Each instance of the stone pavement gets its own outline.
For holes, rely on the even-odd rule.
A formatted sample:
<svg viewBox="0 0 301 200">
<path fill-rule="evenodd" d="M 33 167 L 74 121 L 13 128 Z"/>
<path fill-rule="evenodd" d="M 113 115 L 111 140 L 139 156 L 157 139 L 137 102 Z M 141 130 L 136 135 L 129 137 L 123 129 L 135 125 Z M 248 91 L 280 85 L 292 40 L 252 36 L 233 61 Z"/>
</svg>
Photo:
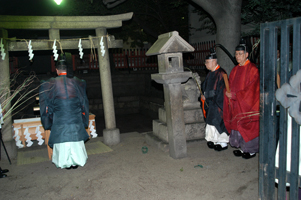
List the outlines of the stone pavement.
<svg viewBox="0 0 301 200">
<path fill-rule="evenodd" d="M 131 200 L 136 199 L 162 199 L 166 200 L 173 199 L 200 199 L 209 200 L 213 199 L 236 200 L 249 200 L 258 199 L 258 155 L 254 158 L 247 160 L 233 156 L 231 147 L 227 150 L 221 152 L 217 152 L 208 148 L 205 140 L 191 142 L 187 143 L 187 157 L 182 159 L 174 159 L 170 157 L 168 152 L 164 152 L 155 146 L 148 145 L 146 142 L 146 132 L 124 132 L 123 124 L 132 127 L 130 118 L 124 118 L 122 123 L 116 119 L 117 126 L 121 131 L 121 141 L 118 145 L 110 146 L 114 151 L 106 153 L 90 155 L 86 165 L 77 169 L 65 170 L 67 169 L 58 169 L 49 161 L 39 163 L 17 166 L 17 160 L 13 159 L 11 166 L 6 159 L 1 159 L 0 166 L 4 169 L 9 169 L 8 177 L 0 179 L 0 183 L 1 199 L 11 200 L 20 199 L 85 199 L 127 199 Z M 133 114 L 132 119 L 136 117 L 138 121 L 145 123 L 149 119 L 139 115 L 135 116 Z M 148 152 L 144 154 L 141 149 L 147 146 Z M 102 141 L 103 137 L 98 137 L 95 141 L 99 140 Z M 139 125 L 133 125 L 138 129 Z"/>
</svg>

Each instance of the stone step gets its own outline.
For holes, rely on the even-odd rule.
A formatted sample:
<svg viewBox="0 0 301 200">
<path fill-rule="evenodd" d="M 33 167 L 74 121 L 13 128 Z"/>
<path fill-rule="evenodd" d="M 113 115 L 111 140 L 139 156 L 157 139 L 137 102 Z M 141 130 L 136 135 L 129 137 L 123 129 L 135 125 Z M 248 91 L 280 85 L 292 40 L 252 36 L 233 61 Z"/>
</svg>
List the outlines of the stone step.
<svg viewBox="0 0 301 200">
<path fill-rule="evenodd" d="M 205 122 L 204 119 L 203 112 L 201 108 L 196 108 L 198 109 L 184 109 L 184 122 L 187 123 L 200 123 Z M 164 107 L 158 109 L 159 120 L 165 123 L 166 123 L 166 111 Z"/>
<path fill-rule="evenodd" d="M 167 125 L 166 123 L 157 119 L 158 120 L 153 120 L 153 134 L 160 138 L 162 140 L 166 142 L 168 142 L 168 138 Z"/>
<path fill-rule="evenodd" d="M 164 152 L 169 152 L 169 144 L 163 141 L 159 138 L 152 133 L 154 132 L 147 132 L 146 135 L 146 142 L 148 145 L 155 146 L 160 149 Z"/>
<path fill-rule="evenodd" d="M 204 139 L 205 137 L 205 122 L 200 122 L 196 123 L 186 123 L 185 126 L 186 141 L 193 140 Z M 158 120 L 153 120 L 153 134 L 159 138 L 163 141 L 167 143 L 168 143 L 168 135 L 167 124 L 157 119 Z"/>
</svg>

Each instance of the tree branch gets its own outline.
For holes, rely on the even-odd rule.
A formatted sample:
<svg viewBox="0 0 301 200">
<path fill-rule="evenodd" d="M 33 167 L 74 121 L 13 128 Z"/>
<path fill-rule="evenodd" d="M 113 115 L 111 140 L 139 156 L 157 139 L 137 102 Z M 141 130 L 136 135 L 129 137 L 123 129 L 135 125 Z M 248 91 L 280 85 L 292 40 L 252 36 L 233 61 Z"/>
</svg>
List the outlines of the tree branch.
<svg viewBox="0 0 301 200">
<path fill-rule="evenodd" d="M 213 18 L 214 19 L 217 14 L 218 16 L 219 10 L 219 5 L 218 7 L 219 1 L 209 0 L 191 0 L 195 3 L 201 7 L 208 13 L 210 13 L 210 14 Z"/>
<path fill-rule="evenodd" d="M 118 6 L 118 5 L 123 3 L 124 2 L 128 0 L 103 0 L 103 2 L 106 6 L 108 8 L 112 8 Z"/>
</svg>

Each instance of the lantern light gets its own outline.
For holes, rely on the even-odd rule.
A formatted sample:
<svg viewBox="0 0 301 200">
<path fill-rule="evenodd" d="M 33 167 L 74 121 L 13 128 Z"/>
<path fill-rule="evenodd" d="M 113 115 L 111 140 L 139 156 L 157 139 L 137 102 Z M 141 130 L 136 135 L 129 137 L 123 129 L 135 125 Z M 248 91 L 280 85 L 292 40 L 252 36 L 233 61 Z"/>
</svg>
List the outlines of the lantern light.
<svg viewBox="0 0 301 200">
<path fill-rule="evenodd" d="M 60 5 L 62 1 L 63 0 L 54 0 L 58 6 L 59 5 Z"/>
</svg>

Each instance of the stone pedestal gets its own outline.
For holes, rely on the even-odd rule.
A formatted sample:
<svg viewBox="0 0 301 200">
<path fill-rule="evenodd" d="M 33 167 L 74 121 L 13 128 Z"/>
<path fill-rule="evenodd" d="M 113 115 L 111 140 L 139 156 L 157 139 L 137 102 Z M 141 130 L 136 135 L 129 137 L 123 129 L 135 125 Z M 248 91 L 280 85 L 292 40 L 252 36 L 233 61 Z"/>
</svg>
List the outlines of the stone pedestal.
<svg viewBox="0 0 301 200">
<path fill-rule="evenodd" d="M 172 73 L 152 74 L 152 79 L 159 83 L 163 84 L 164 90 L 165 107 L 166 111 L 165 113 L 166 125 L 167 129 L 165 137 L 168 135 L 167 140 L 169 144 L 169 152 L 171 157 L 176 158 L 181 158 L 186 157 L 187 152 L 185 131 L 184 114 L 183 107 L 181 82 L 187 81 L 191 76 L 191 72 L 179 72 L 177 73 Z"/>
<path fill-rule="evenodd" d="M 120 143 L 120 132 L 118 128 L 113 128 L 115 129 L 104 129 L 103 132 L 104 143 L 108 145 L 115 145 L 119 143 Z"/>
<path fill-rule="evenodd" d="M 172 32 L 166 33 L 159 36 L 157 41 L 154 44 L 148 51 L 145 55 L 157 55 L 158 60 L 159 72 L 158 74 L 152 74 L 152 79 L 159 83 L 163 84 L 164 91 L 165 105 L 166 115 L 165 113 L 166 125 L 167 129 L 165 133 L 167 133 L 165 136 L 169 144 L 169 152 L 171 157 L 176 159 L 186 157 L 187 153 L 186 140 L 183 105 L 182 96 L 182 90 L 181 83 L 186 81 L 192 76 L 191 72 L 184 72 L 183 65 L 183 61 L 182 52 L 189 52 L 194 51 L 194 48 L 182 38 L 179 36 L 178 32 L 174 31 Z"/>
<path fill-rule="evenodd" d="M 203 115 L 202 111 L 199 107 L 199 109 L 188 109 L 190 110 L 185 109 L 183 110 L 184 114 L 185 131 L 185 137 L 186 141 L 193 140 L 204 139 L 205 137 L 205 123 L 203 119 L 201 119 Z M 164 142 L 168 143 L 168 135 L 166 117 L 166 113 L 165 108 L 159 108 L 159 119 L 153 120 L 153 134 L 163 141 Z"/>
<path fill-rule="evenodd" d="M 185 129 L 183 114 L 183 107 L 178 105 L 182 105 L 182 100 L 181 95 L 182 97 L 181 89 L 181 85 L 182 84 L 178 83 L 176 84 L 164 84 L 164 94 L 165 100 L 166 114 L 168 134 L 168 141 L 170 146 L 169 151 L 170 149 L 170 156 L 174 158 L 181 158 L 186 157 L 187 151 L 185 133 L 184 135 Z"/>
<path fill-rule="evenodd" d="M 205 139 L 205 123 L 203 113 L 200 107 L 200 103 L 197 98 L 201 95 L 195 79 L 191 78 L 185 83 L 181 84 L 182 92 L 182 99 L 183 115 L 185 127 L 185 135 L 186 141 L 192 140 Z M 153 134 L 161 140 L 166 143 L 168 143 L 168 136 L 166 111 L 165 107 L 163 108 L 159 108 L 158 115 L 159 119 L 153 120 Z M 193 76 L 200 82 L 199 77 L 196 75 Z"/>
</svg>

